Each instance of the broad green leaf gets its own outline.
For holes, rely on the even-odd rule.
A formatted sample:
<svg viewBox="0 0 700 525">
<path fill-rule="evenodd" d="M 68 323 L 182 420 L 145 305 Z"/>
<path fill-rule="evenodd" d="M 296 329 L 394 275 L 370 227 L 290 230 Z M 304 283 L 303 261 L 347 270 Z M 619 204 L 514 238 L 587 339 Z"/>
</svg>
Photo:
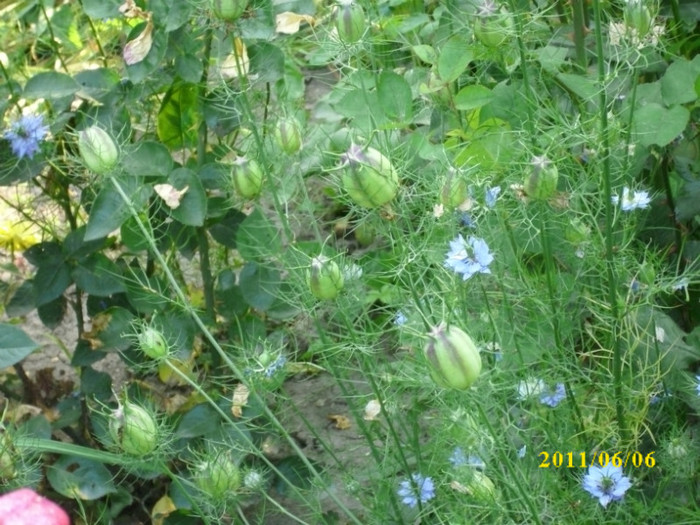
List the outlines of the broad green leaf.
<svg viewBox="0 0 700 525">
<path fill-rule="evenodd" d="M 561 73 L 556 75 L 557 80 L 563 84 L 565 88 L 566 88 L 582 100 L 588 102 L 597 102 L 600 88 L 596 80 L 592 78 L 568 73 Z"/>
<path fill-rule="evenodd" d="M 6 313 L 9 317 L 20 317 L 26 315 L 30 312 L 35 309 L 35 294 L 32 280 L 25 280 L 15 291 L 12 297 L 5 307 Z"/>
<path fill-rule="evenodd" d="M 282 78 L 285 72 L 285 58 L 283 52 L 276 46 L 270 43 L 262 41 L 248 47 L 248 53 L 250 60 L 250 73 L 258 75 L 258 81 L 273 83 Z"/>
<path fill-rule="evenodd" d="M 120 270 L 117 265 L 103 254 L 96 253 L 81 261 L 73 268 L 72 275 L 73 278 L 79 288 L 91 295 L 105 297 L 116 293 L 120 293 L 125 291 Z"/>
<path fill-rule="evenodd" d="M 236 246 L 241 256 L 246 260 L 250 260 L 263 259 L 272 256 L 278 256 L 282 250 L 279 232 L 274 226 L 262 213 L 257 207 L 239 226 L 236 236 Z"/>
<path fill-rule="evenodd" d="M 386 116 L 393 121 L 404 123 L 410 121 L 413 115 L 412 96 L 410 87 L 404 78 L 393 72 L 389 71 L 385 71 L 380 74 L 377 86 L 378 100 Z"/>
<path fill-rule="evenodd" d="M 123 2 L 120 0 L 82 0 L 82 7 L 85 13 L 90 17 L 99 19 L 116 18 L 120 17 L 119 7 Z"/>
<path fill-rule="evenodd" d="M 72 282 L 70 265 L 62 258 L 40 265 L 34 279 L 34 288 L 36 295 L 36 305 L 39 306 L 49 303 L 62 295 Z"/>
<path fill-rule="evenodd" d="M 181 190 L 186 189 L 177 207 L 169 210 L 172 217 L 183 224 L 191 226 L 203 226 L 207 210 L 207 199 L 206 194 L 197 174 L 193 171 L 186 168 L 178 168 L 173 171 L 168 178 L 167 183 L 171 185 L 177 190 Z M 163 206 L 168 206 L 164 202 Z"/>
<path fill-rule="evenodd" d="M 135 176 L 168 176 L 173 168 L 173 162 L 172 157 L 167 148 L 158 142 L 146 141 L 139 141 L 137 144 L 128 146 L 124 151 L 122 163 L 123 169 L 129 174 Z"/>
<path fill-rule="evenodd" d="M 695 101 L 699 97 L 695 90 L 695 85 L 700 73 L 692 63 L 686 60 L 681 59 L 677 59 L 669 66 L 661 80 L 661 91 L 664 104 L 669 107 L 678 104 L 683 104 Z"/>
<path fill-rule="evenodd" d="M 129 79 L 136 84 L 140 83 L 148 79 L 152 75 L 160 70 L 168 48 L 168 33 L 160 28 L 156 28 L 152 34 L 152 42 L 150 50 L 144 59 L 132 65 L 127 65 L 126 69 Z M 139 34 L 143 28 L 144 23 L 134 28 L 128 38 L 130 41 Z"/>
<path fill-rule="evenodd" d="M 437 54 L 435 50 L 432 46 L 428 45 L 417 45 L 412 47 L 413 52 L 417 55 L 419 59 L 428 64 L 433 65 L 437 62 Z"/>
<path fill-rule="evenodd" d="M 130 215 L 129 207 L 125 202 L 112 184 L 107 183 L 102 187 L 90 209 L 90 214 L 84 239 L 88 241 L 101 238 L 118 229 Z M 114 179 L 121 187 L 125 194 L 129 196 L 134 207 L 139 210 L 145 205 L 152 190 L 147 186 L 142 186 L 140 179 L 133 177 Z"/>
<path fill-rule="evenodd" d="M 30 338 L 24 331 L 17 327 L 6 323 L 0 323 L 0 370 L 14 365 L 19 362 L 40 346 Z"/>
<path fill-rule="evenodd" d="M 457 79 L 466 69 L 468 65 L 473 59 L 473 54 L 466 39 L 459 35 L 455 35 L 448 40 L 442 47 L 438 60 L 438 74 L 442 81 L 448 83 Z"/>
<path fill-rule="evenodd" d="M 61 495 L 70 498 L 75 498 L 88 501 L 95 500 L 117 491 L 112 474 L 102 463 L 76 456 L 67 456 L 62 456 L 47 469 L 47 478 L 52 488 Z"/>
<path fill-rule="evenodd" d="M 56 328 L 63 320 L 65 316 L 67 307 L 67 301 L 65 296 L 62 295 L 52 301 L 38 306 L 37 311 L 39 317 L 43 324 L 51 329 Z"/>
<path fill-rule="evenodd" d="M 667 109 L 659 104 L 650 103 L 635 110 L 632 121 L 632 131 L 634 140 L 644 146 L 656 145 L 663 147 L 670 143 L 684 131 L 690 118 L 690 113 L 685 107 L 677 105 Z"/>
<path fill-rule="evenodd" d="M 560 67 L 565 64 L 570 51 L 566 47 L 551 45 L 547 45 L 536 50 L 537 59 L 540 63 L 545 71 L 554 74 L 559 71 Z"/>
<path fill-rule="evenodd" d="M 281 283 L 281 277 L 278 270 L 261 266 L 253 262 L 248 262 L 241 271 L 239 279 L 240 283 L 240 289 L 244 299 L 249 305 L 258 310 L 263 311 L 267 310 L 273 303 Z"/>
<path fill-rule="evenodd" d="M 246 215 L 238 210 L 232 208 L 223 218 L 209 228 L 209 232 L 214 239 L 219 243 L 230 248 L 236 248 L 236 234 L 242 222 L 246 219 Z"/>
<path fill-rule="evenodd" d="M 244 314 L 248 306 L 244 299 L 239 286 L 236 283 L 236 275 L 231 269 L 225 269 L 218 275 L 215 289 L 216 307 L 217 313 L 228 319 L 233 319 Z"/>
<path fill-rule="evenodd" d="M 700 181 L 689 181 L 684 184 L 675 202 L 675 211 L 676 221 L 683 222 L 693 219 L 695 216 L 700 215 Z"/>
<path fill-rule="evenodd" d="M 170 149 L 179 149 L 185 147 L 193 147 L 197 141 L 199 128 L 202 121 L 202 115 L 199 97 L 199 87 L 195 84 L 183 82 L 172 86 L 165 95 L 157 119 L 157 134 L 161 141 Z"/>
<path fill-rule="evenodd" d="M 76 93 L 80 88 L 77 82 L 71 77 L 62 73 L 50 71 L 38 73 L 29 79 L 26 84 L 23 94 L 24 98 L 35 99 L 43 98 L 52 100 L 70 96 Z"/>
<path fill-rule="evenodd" d="M 191 438 L 214 433 L 220 424 L 220 417 L 218 413 L 214 408 L 207 404 L 202 403 L 196 406 L 183 415 L 180 419 L 174 434 L 175 439 Z"/>
<path fill-rule="evenodd" d="M 461 89 L 455 96 L 455 107 L 460 110 L 466 111 L 475 109 L 483 106 L 489 103 L 493 100 L 493 95 L 490 89 L 480 85 L 469 85 Z"/>
</svg>

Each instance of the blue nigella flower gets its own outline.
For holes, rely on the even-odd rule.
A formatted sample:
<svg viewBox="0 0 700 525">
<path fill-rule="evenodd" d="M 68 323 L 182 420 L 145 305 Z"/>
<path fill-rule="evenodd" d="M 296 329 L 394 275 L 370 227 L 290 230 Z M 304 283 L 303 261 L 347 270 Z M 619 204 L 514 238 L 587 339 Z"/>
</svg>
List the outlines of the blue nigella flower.
<svg viewBox="0 0 700 525">
<path fill-rule="evenodd" d="M 473 229 L 477 227 L 471 216 L 466 212 L 462 212 L 460 216 L 460 224 L 465 227 Z"/>
<path fill-rule="evenodd" d="M 492 208 L 495 206 L 496 202 L 501 191 L 501 186 L 496 186 L 491 188 L 487 188 L 485 192 L 485 203 L 487 207 Z"/>
<path fill-rule="evenodd" d="M 471 236 L 466 242 L 461 234 L 455 239 L 450 242 L 450 249 L 447 254 L 445 265 L 463 276 L 463 280 L 467 280 L 477 273 L 489 274 L 491 272 L 488 266 L 493 262 L 494 258 L 490 252 L 487 243 L 482 239 Z"/>
<path fill-rule="evenodd" d="M 14 121 L 10 124 L 10 128 L 5 133 L 5 138 L 10 141 L 11 148 L 14 154 L 20 159 L 25 157 L 32 158 L 39 150 L 39 144 L 47 134 L 49 130 L 48 126 L 44 126 L 42 115 L 25 115 Z"/>
<path fill-rule="evenodd" d="M 269 378 L 273 376 L 279 369 L 283 368 L 287 361 L 286 357 L 280 355 L 274 362 L 269 365 L 265 371 L 265 375 Z"/>
<path fill-rule="evenodd" d="M 696 375 L 696 379 L 698 382 L 698 384 L 696 386 L 696 390 L 699 396 L 700 396 L 700 375 Z"/>
<path fill-rule="evenodd" d="M 461 447 L 456 447 L 453 451 L 449 459 L 450 462 L 455 468 L 465 466 L 471 467 L 482 470 L 486 468 L 485 462 L 477 455 L 467 455 Z"/>
<path fill-rule="evenodd" d="M 632 485 L 630 479 L 623 474 L 622 467 L 615 467 L 612 462 L 603 467 L 590 465 L 588 472 L 582 479 L 582 485 L 585 490 L 590 493 L 593 497 L 598 498 L 600 504 L 605 507 L 612 501 L 620 501 L 623 497 L 625 493 Z"/>
<path fill-rule="evenodd" d="M 419 501 L 425 503 L 435 497 L 435 490 L 433 481 L 430 477 L 426 477 L 418 473 L 411 474 L 411 479 L 407 479 L 401 482 L 397 493 L 403 503 L 412 508 L 416 507 Z"/>
<path fill-rule="evenodd" d="M 396 326 L 400 326 L 404 325 L 407 321 L 407 319 L 404 313 L 400 311 L 398 311 L 395 315 L 394 319 L 394 323 Z"/>
<path fill-rule="evenodd" d="M 541 403 L 553 408 L 557 406 L 566 396 L 564 383 L 557 383 L 553 392 L 550 390 L 540 395 L 540 401 Z"/>
<path fill-rule="evenodd" d="M 527 447 L 528 446 L 524 445 L 517 451 L 517 456 L 519 459 L 523 459 L 525 456 L 527 451 Z"/>
</svg>

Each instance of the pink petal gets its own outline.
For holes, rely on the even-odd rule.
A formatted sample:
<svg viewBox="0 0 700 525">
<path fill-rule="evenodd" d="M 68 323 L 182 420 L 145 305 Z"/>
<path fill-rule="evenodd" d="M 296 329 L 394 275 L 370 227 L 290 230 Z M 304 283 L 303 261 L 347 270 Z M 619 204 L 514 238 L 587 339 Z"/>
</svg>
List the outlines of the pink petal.
<svg viewBox="0 0 700 525">
<path fill-rule="evenodd" d="M 7 493 L 0 497 L 0 525 L 70 525 L 69 517 L 61 507 L 30 489 L 24 488 Z"/>
</svg>

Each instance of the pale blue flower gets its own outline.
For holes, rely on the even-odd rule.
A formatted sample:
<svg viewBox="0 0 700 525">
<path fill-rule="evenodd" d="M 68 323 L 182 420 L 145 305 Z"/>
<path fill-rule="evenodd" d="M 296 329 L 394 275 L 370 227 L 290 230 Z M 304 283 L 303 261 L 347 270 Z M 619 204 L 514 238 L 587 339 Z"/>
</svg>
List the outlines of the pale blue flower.
<svg viewBox="0 0 700 525">
<path fill-rule="evenodd" d="M 647 191 L 636 191 L 632 192 L 628 187 L 624 187 L 623 190 L 621 206 L 622 211 L 631 211 L 637 209 L 644 209 L 652 202 Z M 616 205 L 621 201 L 618 195 L 612 195 L 612 203 Z"/>
<path fill-rule="evenodd" d="M 435 497 L 434 481 L 429 477 L 424 476 L 419 473 L 415 473 L 411 475 L 411 479 L 407 479 L 401 482 L 397 493 L 403 503 L 412 508 L 416 507 L 419 501 L 423 504 Z"/>
<path fill-rule="evenodd" d="M 472 229 L 476 228 L 476 225 L 472 218 L 468 213 L 464 212 L 462 212 L 460 218 L 460 223 L 464 226 Z"/>
<path fill-rule="evenodd" d="M 525 457 L 527 449 L 527 447 L 528 446 L 524 445 L 517 451 L 517 456 L 519 459 L 523 459 Z"/>
<path fill-rule="evenodd" d="M 25 115 L 14 121 L 10 124 L 10 128 L 5 133 L 5 138 L 10 141 L 11 148 L 14 154 L 20 159 L 27 157 L 31 159 L 39 150 L 39 144 L 49 131 L 49 127 L 44 125 L 43 116 L 39 115 Z"/>
<path fill-rule="evenodd" d="M 482 470 L 486 468 L 485 462 L 476 454 L 467 455 L 461 447 L 456 447 L 453 451 L 449 459 L 450 462 L 455 468 L 459 467 L 466 466 Z"/>
<path fill-rule="evenodd" d="M 632 485 L 630 479 L 623 474 L 622 467 L 615 467 L 611 462 L 603 467 L 591 465 L 587 473 L 582 480 L 582 485 L 585 490 L 590 493 L 593 497 L 598 498 L 600 504 L 605 507 L 612 501 L 620 501 L 623 497 L 625 493 Z"/>
<path fill-rule="evenodd" d="M 553 408 L 557 406 L 566 396 L 565 387 L 564 383 L 557 383 L 555 387 L 554 391 L 548 391 L 540 395 L 540 401 L 541 403 Z"/>
<path fill-rule="evenodd" d="M 687 277 L 682 277 L 677 283 L 672 286 L 672 290 L 675 291 L 683 291 L 687 292 L 687 289 L 689 285 L 689 281 Z"/>
<path fill-rule="evenodd" d="M 400 312 L 397 312 L 394 318 L 394 324 L 397 326 L 402 326 L 407 322 L 407 318 L 403 312 L 399 311 Z"/>
<path fill-rule="evenodd" d="M 495 206 L 496 202 L 501 191 L 501 186 L 496 186 L 491 188 L 487 188 L 485 194 L 485 203 L 487 207 L 492 208 Z"/>
<path fill-rule="evenodd" d="M 283 368 L 287 361 L 286 357 L 280 355 L 274 362 L 269 365 L 265 371 L 265 375 L 269 378 L 273 376 L 277 371 Z"/>
<path fill-rule="evenodd" d="M 491 272 L 488 266 L 493 262 L 494 258 L 490 252 L 487 243 L 482 239 L 470 236 L 466 242 L 461 234 L 455 239 L 450 242 L 450 249 L 446 257 L 445 266 L 451 268 L 457 273 L 463 275 L 463 280 L 467 280 L 477 273 L 489 274 Z"/>
<path fill-rule="evenodd" d="M 696 386 L 696 390 L 698 395 L 700 396 L 700 375 L 696 375 L 696 379 L 698 383 Z"/>
</svg>

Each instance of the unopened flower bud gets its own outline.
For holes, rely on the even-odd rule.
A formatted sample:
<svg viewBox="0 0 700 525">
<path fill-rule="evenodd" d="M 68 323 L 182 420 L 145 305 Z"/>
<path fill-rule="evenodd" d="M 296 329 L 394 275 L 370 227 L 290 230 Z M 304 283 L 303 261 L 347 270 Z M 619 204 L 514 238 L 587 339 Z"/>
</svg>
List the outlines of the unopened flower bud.
<svg viewBox="0 0 700 525">
<path fill-rule="evenodd" d="M 389 159 L 376 150 L 370 147 L 364 150 L 359 146 L 353 144 L 343 156 L 344 169 L 342 177 L 343 186 L 353 201 L 360 206 L 368 208 L 375 208 L 387 203 L 395 197 L 398 191 L 398 176 Z"/>
<path fill-rule="evenodd" d="M 109 423 L 109 428 L 111 436 L 124 452 L 133 456 L 141 457 L 151 453 L 157 448 L 159 440 L 157 423 L 151 413 L 139 405 L 126 400 L 121 406 L 112 413 Z"/>
<path fill-rule="evenodd" d="M 466 485 L 467 492 L 472 495 L 473 498 L 482 503 L 493 503 L 493 502 L 497 495 L 497 490 L 492 480 L 487 476 L 478 470 L 474 470 L 471 480 Z"/>
<path fill-rule="evenodd" d="M 558 169 L 550 160 L 543 156 L 534 156 L 531 162 L 531 174 L 525 179 L 524 188 L 527 196 L 536 200 L 546 200 L 554 196 L 557 187 L 558 177 Z"/>
<path fill-rule="evenodd" d="M 335 24 L 340 40 L 346 43 L 353 43 L 358 41 L 364 34 L 366 27 L 365 14 L 361 6 L 353 0 L 341 0 L 336 8 L 335 15 Z"/>
<path fill-rule="evenodd" d="M 293 154 L 300 150 L 302 145 L 302 138 L 299 123 L 296 119 L 289 118 L 279 121 L 275 130 L 275 138 L 278 144 L 283 151 L 288 154 Z"/>
<path fill-rule="evenodd" d="M 80 155 L 85 165 L 92 171 L 98 174 L 103 175 L 113 169 L 117 162 L 119 157 L 118 149 L 115 143 L 108 133 L 98 126 L 92 126 L 78 133 L 78 147 Z"/>
<path fill-rule="evenodd" d="M 308 277 L 309 288 L 314 296 L 319 299 L 334 299 L 342 289 L 344 284 L 344 277 L 337 263 L 323 255 L 313 258 Z"/>
<path fill-rule="evenodd" d="M 452 208 L 456 208 L 465 202 L 468 196 L 468 190 L 466 182 L 463 177 L 459 176 L 454 169 L 450 169 L 448 173 L 447 178 L 442 188 L 440 195 L 440 201 L 445 207 Z"/>
<path fill-rule="evenodd" d="M 168 345 L 162 333 L 150 326 L 145 326 L 142 331 L 138 335 L 138 343 L 141 350 L 149 357 L 153 359 L 159 359 L 165 357 L 168 352 Z"/>
<path fill-rule="evenodd" d="M 513 33 L 514 24 L 512 16 L 509 12 L 504 9 L 500 9 L 494 0 L 485 0 L 478 9 L 474 27 L 474 34 L 477 40 L 487 47 L 492 48 L 496 48 L 502 46 L 505 42 Z"/>
<path fill-rule="evenodd" d="M 234 163 L 232 173 L 234 187 L 239 195 L 246 199 L 252 199 L 260 194 L 262 187 L 263 173 L 257 161 L 243 157 L 238 157 Z"/>
<path fill-rule="evenodd" d="M 195 483 L 205 496 L 212 498 L 215 501 L 223 498 L 238 490 L 241 484 L 241 474 L 238 466 L 227 452 L 222 452 L 215 457 L 207 460 L 199 466 L 195 475 Z"/>
<path fill-rule="evenodd" d="M 482 364 L 479 352 L 471 337 L 459 328 L 455 326 L 447 326 L 443 323 L 433 329 L 429 335 L 430 341 L 424 346 L 424 353 L 430 366 L 431 376 L 438 385 L 445 387 L 463 390 L 469 388 L 476 380 L 480 374 Z"/>
<path fill-rule="evenodd" d="M 247 7 L 248 0 L 210 0 L 211 8 L 217 18 L 230 22 L 237 20 L 243 13 Z"/>
<path fill-rule="evenodd" d="M 357 225 L 354 230 L 354 236 L 358 243 L 362 246 L 368 246 L 374 242 L 376 234 L 375 229 L 367 222 L 363 221 L 358 224 Z"/>
</svg>

